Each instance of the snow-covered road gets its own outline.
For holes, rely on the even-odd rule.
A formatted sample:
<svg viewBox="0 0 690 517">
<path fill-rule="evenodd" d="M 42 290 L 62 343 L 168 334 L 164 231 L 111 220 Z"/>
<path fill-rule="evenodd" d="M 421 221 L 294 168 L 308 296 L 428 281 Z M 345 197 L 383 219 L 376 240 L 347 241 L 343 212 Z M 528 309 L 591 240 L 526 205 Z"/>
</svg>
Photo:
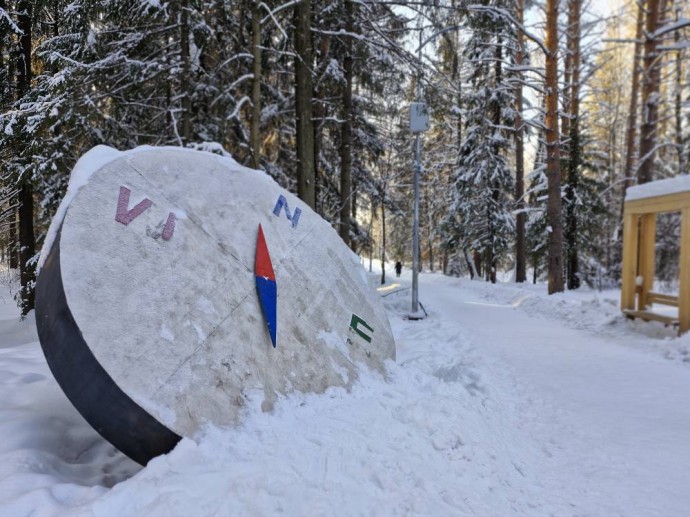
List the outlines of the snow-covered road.
<svg viewBox="0 0 690 517">
<path fill-rule="evenodd" d="M 565 464 L 552 466 L 538 475 L 545 484 L 555 483 L 565 490 L 567 485 L 581 495 L 580 503 L 590 512 L 602 515 L 688 515 L 690 511 L 690 449 L 688 442 L 690 427 L 690 370 L 686 364 L 676 362 L 630 347 L 606 334 L 602 337 L 591 331 L 567 328 L 562 321 L 544 316 L 529 315 L 520 310 L 521 298 L 512 303 L 495 302 L 484 284 L 448 280 L 438 276 L 426 276 L 429 303 L 442 318 L 457 322 L 486 356 L 502 361 L 511 371 L 517 383 L 543 400 L 545 407 L 557 408 L 557 414 L 540 414 L 537 418 L 555 423 L 550 439 L 561 451 Z"/>
</svg>

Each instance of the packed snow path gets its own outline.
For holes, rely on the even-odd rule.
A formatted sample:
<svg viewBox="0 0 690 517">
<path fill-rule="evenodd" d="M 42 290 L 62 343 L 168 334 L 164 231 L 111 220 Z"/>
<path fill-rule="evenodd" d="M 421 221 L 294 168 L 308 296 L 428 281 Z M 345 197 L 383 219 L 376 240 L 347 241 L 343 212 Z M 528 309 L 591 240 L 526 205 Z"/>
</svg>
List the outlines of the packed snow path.
<svg viewBox="0 0 690 517">
<path fill-rule="evenodd" d="M 554 433 L 553 439 L 569 458 L 572 464 L 555 465 L 552 473 L 542 472 L 538 477 L 560 479 L 564 489 L 567 482 L 582 491 L 583 503 L 590 497 L 595 498 L 588 512 L 604 515 L 690 515 L 688 483 L 690 479 L 690 448 L 687 441 L 690 428 L 690 371 L 686 365 L 620 344 L 621 335 L 599 337 L 591 331 L 570 329 L 554 318 L 534 316 L 527 319 L 520 306 L 528 294 L 510 303 L 498 303 L 491 298 L 491 287 L 473 282 L 459 282 L 431 276 L 425 278 L 430 288 L 430 302 L 441 317 L 459 323 L 471 340 L 487 354 L 507 363 L 519 383 L 539 394 L 546 404 L 558 408 L 563 434 Z M 551 420 L 552 416 L 543 413 L 542 418 Z"/>
</svg>

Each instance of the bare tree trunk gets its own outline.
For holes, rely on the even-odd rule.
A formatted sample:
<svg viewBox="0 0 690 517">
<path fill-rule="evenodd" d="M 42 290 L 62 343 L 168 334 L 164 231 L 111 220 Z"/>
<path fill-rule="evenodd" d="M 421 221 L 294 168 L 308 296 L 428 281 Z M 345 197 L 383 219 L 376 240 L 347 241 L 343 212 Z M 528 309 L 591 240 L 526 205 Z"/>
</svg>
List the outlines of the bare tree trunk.
<svg viewBox="0 0 690 517">
<path fill-rule="evenodd" d="M 463 249 L 463 253 L 466 263 L 468 271 L 470 275 L 470 280 L 474 279 L 476 275 L 476 267 L 473 261 L 471 260 L 469 255 L 466 249 Z"/>
<path fill-rule="evenodd" d="M 19 220 L 20 224 L 19 229 L 19 235 L 20 249 L 19 251 L 22 293 L 22 304 L 21 302 L 22 315 L 26 315 L 34 308 L 35 294 L 33 284 L 35 281 L 35 264 L 29 263 L 35 254 L 34 224 L 33 219 L 34 212 L 33 193 L 33 187 L 27 179 L 22 185 L 19 195 Z"/>
<path fill-rule="evenodd" d="M 473 255 L 474 274 L 477 278 L 481 278 L 482 276 L 482 260 L 481 255 L 478 251 L 474 250 Z"/>
<path fill-rule="evenodd" d="M 313 90 L 311 69 L 313 64 L 311 34 L 311 0 L 303 0 L 294 7 L 295 29 L 295 98 L 296 120 L 297 170 L 298 196 L 312 209 L 316 208 L 315 189 L 314 140 L 312 106 Z"/>
<path fill-rule="evenodd" d="M 252 54 L 253 58 L 252 67 L 252 113 L 250 129 L 251 167 L 255 169 L 260 169 L 261 147 L 260 127 L 261 117 L 261 81 L 262 77 L 261 48 L 261 40 L 260 5 L 258 0 L 255 0 L 252 9 Z"/>
<path fill-rule="evenodd" d="M 33 194 L 33 188 L 30 177 L 19 178 L 20 184 L 19 189 L 19 262 L 21 282 L 21 307 L 22 315 L 25 315 L 34 308 L 34 299 L 35 265 L 29 263 L 35 253 Z M 17 66 L 17 98 L 19 99 L 29 91 L 32 79 L 32 2 L 23 0 L 18 3 L 18 25 L 22 33 L 20 40 L 20 49 Z"/>
<path fill-rule="evenodd" d="M 385 203 L 385 190 L 386 186 L 384 182 L 383 191 L 381 199 L 381 209 L 382 231 L 381 261 L 381 285 L 385 285 L 385 266 L 386 248 L 386 244 Z"/>
<path fill-rule="evenodd" d="M 678 161 L 678 173 L 681 174 L 690 172 L 686 170 L 684 147 L 683 136 L 682 132 L 683 128 L 682 123 L 682 59 L 683 51 L 679 48 L 676 53 L 675 82 L 675 136 Z M 679 4 L 675 4 L 675 21 L 678 22 L 682 14 L 682 6 Z M 676 30 L 674 34 L 674 41 L 676 46 L 680 47 L 680 31 Z"/>
<path fill-rule="evenodd" d="M 547 0 L 546 9 L 546 64 L 545 68 L 546 76 L 546 117 L 545 121 L 546 131 L 547 163 L 548 194 L 547 211 L 547 218 L 550 229 L 548 240 L 548 294 L 564 291 L 562 258 L 563 248 L 563 236 L 561 216 L 561 180 L 559 147 L 558 106 L 558 0 Z"/>
<path fill-rule="evenodd" d="M 456 129 L 457 133 L 456 138 L 458 152 L 458 156 L 462 145 L 462 138 L 463 134 L 462 127 L 462 116 L 459 108 L 462 106 L 462 81 L 460 77 L 460 62 L 459 55 L 460 35 L 460 31 L 455 31 L 455 38 L 453 47 L 452 70 L 452 80 L 457 89 L 456 99 L 457 107 L 457 114 Z M 456 4 L 454 0 L 453 5 Z"/>
<path fill-rule="evenodd" d="M 12 49 L 12 44 L 10 39 L 11 29 L 8 21 L 4 18 L 0 18 L 0 75 L 0 106 L 0 110 L 7 110 L 15 99 L 14 85 L 13 83 L 16 79 L 15 59 L 10 55 L 6 63 L 4 59 L 6 48 L 8 52 Z M 7 256 L 10 269 L 17 269 L 19 265 L 17 234 L 16 210 L 11 207 L 15 206 L 17 201 L 15 195 L 11 195 L 7 202 L 9 208 L 6 214 L 7 220 Z M 0 0 L 0 9 L 7 11 L 7 2 Z"/>
<path fill-rule="evenodd" d="M 321 176 L 320 168 L 321 138 L 320 134 L 324 122 L 325 110 L 322 89 L 317 81 L 313 91 L 313 114 L 314 120 L 313 124 L 314 136 L 314 140 L 313 144 L 314 150 L 315 199 L 316 201 L 316 212 L 323 216 L 324 212 L 322 205 L 320 190 L 322 187 L 323 180 Z M 330 36 L 322 34 L 321 38 L 319 58 L 320 58 L 319 71 L 317 78 L 321 77 L 325 71 L 329 62 L 328 56 L 330 49 Z"/>
<path fill-rule="evenodd" d="M 192 127 L 191 79 L 190 46 L 189 6 L 187 0 L 180 1 L 180 13 L 179 17 L 180 29 L 180 52 L 182 64 L 182 72 L 180 81 L 182 113 L 180 138 L 185 145 L 191 141 Z"/>
<path fill-rule="evenodd" d="M 426 218 L 426 229 L 429 266 L 430 271 L 434 273 L 434 264 L 433 241 L 433 219 L 430 200 L 430 196 L 425 188 L 424 197 L 424 203 Z"/>
<path fill-rule="evenodd" d="M 523 105 L 523 98 L 522 85 L 518 81 L 515 94 L 516 103 L 515 138 L 516 180 L 516 190 L 515 194 L 517 215 L 516 220 L 516 243 L 515 247 L 516 259 L 516 282 L 526 282 L 526 252 L 525 231 L 526 217 L 524 211 L 525 206 L 524 197 L 524 124 L 522 115 Z M 516 66 L 521 67 L 524 62 L 524 36 L 521 30 L 517 30 L 518 46 L 516 56 Z M 518 23 L 522 26 L 524 19 L 524 0 L 517 0 L 517 15 Z"/>
<path fill-rule="evenodd" d="M 560 152 L 566 155 L 569 145 L 568 139 L 570 131 L 570 118 L 571 106 L 570 108 L 571 96 L 570 87 L 572 83 L 572 55 L 570 51 L 570 39 L 571 27 L 569 18 L 566 30 L 566 50 L 564 58 L 563 85 L 561 92 L 561 120 L 560 137 L 564 140 L 560 145 Z M 569 8 L 572 0 L 568 0 L 566 3 Z"/>
<path fill-rule="evenodd" d="M 487 279 L 492 283 L 496 283 L 497 265 L 497 260 L 495 247 L 497 239 L 495 224 L 493 222 L 493 214 L 491 213 L 491 204 L 487 204 L 487 209 L 489 245 L 487 252 L 486 267 Z M 494 74 L 495 72 L 495 85 L 501 84 L 502 78 L 502 39 L 498 36 L 495 51 Z M 496 103 L 496 108 L 492 116 L 492 122 L 494 127 L 494 131 L 498 131 L 501 126 L 502 118 L 501 107 Z M 493 202 L 493 207 L 497 205 L 500 198 L 500 192 L 496 186 L 494 181 L 491 180 L 491 199 Z M 500 153 L 497 143 L 494 150 L 496 156 Z"/>
<path fill-rule="evenodd" d="M 0 17 L 0 110 L 4 111 L 10 103 L 11 97 L 10 93 L 11 89 L 11 81 L 13 77 L 8 66 L 11 61 L 11 57 L 6 65 L 5 60 L 5 47 L 11 48 L 9 38 L 11 33 L 9 23 L 4 17 Z M 5 0 L 0 0 L 0 11 L 6 12 L 7 8 Z"/>
<path fill-rule="evenodd" d="M 11 269 L 19 269 L 19 250 L 17 216 L 16 210 L 12 209 L 9 217 L 10 219 L 8 230 L 8 243 L 9 265 Z M 14 206 L 16 199 L 16 195 L 13 195 L 10 199 L 10 204 Z"/>
<path fill-rule="evenodd" d="M 638 102 L 640 86 L 640 63 L 642 55 L 642 38 L 645 18 L 643 4 L 644 0 L 638 0 L 638 6 L 634 52 L 632 63 L 632 78 L 629 109 L 626 123 L 625 144 L 625 153 L 623 173 L 623 191 L 620 203 L 619 211 L 618 228 L 622 227 L 623 215 L 626 189 L 634 183 L 634 168 L 636 161 L 636 146 Z M 622 242 L 620 238 L 616 243 L 616 256 L 622 256 Z"/>
<path fill-rule="evenodd" d="M 340 158 L 341 162 L 340 191 L 340 220 L 339 233 L 346 245 L 350 246 L 350 232 L 352 207 L 351 194 L 352 187 L 351 182 L 352 156 L 352 95 L 353 67 L 352 50 L 353 46 L 351 34 L 353 30 L 353 2 L 347 1 L 345 5 L 345 30 L 348 35 L 345 39 L 345 43 L 343 63 L 343 70 L 345 78 L 345 83 L 342 97 Z"/>
<path fill-rule="evenodd" d="M 351 191 L 351 205 L 352 209 L 351 214 L 351 220 L 353 224 L 356 224 L 357 218 L 357 198 L 358 188 L 357 183 L 353 180 Z M 351 250 L 357 254 L 359 253 L 358 248 L 359 243 L 357 239 L 350 239 L 350 246 Z"/>
<path fill-rule="evenodd" d="M 632 74 L 632 81 L 630 97 L 630 103 L 626 127 L 626 153 L 624 169 L 624 188 L 627 189 L 633 182 L 633 169 L 635 162 L 635 147 L 640 75 L 640 62 L 642 50 L 642 38 L 644 22 L 644 10 L 642 4 L 643 0 L 639 0 L 638 7 L 636 34 L 636 42 L 634 46 L 634 50 Z"/>
<path fill-rule="evenodd" d="M 653 35 L 658 28 L 659 14 L 660 9 L 659 0 L 648 0 L 646 11 L 645 35 L 642 85 L 642 99 L 643 115 L 640 133 L 638 179 L 640 184 L 653 180 L 653 166 L 655 153 L 658 111 L 658 99 L 660 87 L 660 75 L 661 60 L 657 48 L 657 42 Z"/>
<path fill-rule="evenodd" d="M 375 214 L 375 209 L 373 195 L 370 195 L 370 204 L 371 204 L 369 228 L 368 232 L 369 242 L 369 272 L 372 272 L 373 266 L 373 242 L 374 244 L 373 237 L 373 229 Z"/>
<path fill-rule="evenodd" d="M 566 192 L 566 220 L 565 237 L 567 253 L 566 267 L 567 271 L 567 289 L 575 289 L 580 288 L 578 246 L 577 238 L 578 230 L 577 210 L 575 205 L 577 190 L 579 186 L 579 170 L 581 159 L 581 151 L 579 129 L 580 57 L 580 32 L 581 0 L 570 0 L 569 4 L 568 25 L 568 50 L 571 60 L 570 114 L 569 112 L 570 125 L 568 166 Z"/>
</svg>

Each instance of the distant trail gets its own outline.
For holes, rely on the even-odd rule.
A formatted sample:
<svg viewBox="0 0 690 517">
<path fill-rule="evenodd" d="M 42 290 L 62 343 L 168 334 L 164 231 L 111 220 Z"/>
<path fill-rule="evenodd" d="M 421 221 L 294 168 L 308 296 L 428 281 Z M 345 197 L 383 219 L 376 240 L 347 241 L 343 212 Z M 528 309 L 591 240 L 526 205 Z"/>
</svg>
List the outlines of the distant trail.
<svg viewBox="0 0 690 517">
<path fill-rule="evenodd" d="M 610 336 L 602 338 L 587 332 L 567 328 L 560 321 L 531 316 L 510 306 L 486 300 L 486 287 L 474 288 L 471 281 L 460 282 L 434 275 L 425 275 L 420 283 L 420 297 L 430 311 L 459 324 L 466 330 L 478 351 L 505 364 L 520 385 L 533 392 L 548 405 L 559 409 L 557 418 L 563 423 L 562 436 L 555 427 L 553 441 L 561 448 L 568 463 L 552 472 L 543 472 L 545 484 L 568 485 L 582 497 L 579 512 L 589 515 L 690 516 L 690 369 L 681 364 L 648 354 L 612 340 Z M 551 419 L 552 415 L 542 414 L 535 418 Z"/>
</svg>

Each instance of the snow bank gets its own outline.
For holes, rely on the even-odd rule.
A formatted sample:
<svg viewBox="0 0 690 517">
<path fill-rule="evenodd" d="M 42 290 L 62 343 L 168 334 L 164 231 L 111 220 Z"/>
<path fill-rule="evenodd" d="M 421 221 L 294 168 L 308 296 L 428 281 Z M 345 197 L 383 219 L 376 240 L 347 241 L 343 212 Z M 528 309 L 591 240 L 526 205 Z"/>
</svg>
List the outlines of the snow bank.
<svg viewBox="0 0 690 517">
<path fill-rule="evenodd" d="M 654 321 L 628 320 L 620 310 L 620 290 L 605 290 L 601 292 L 583 287 L 576 291 L 547 295 L 542 285 L 521 284 L 504 284 L 499 287 L 483 282 L 472 282 L 462 279 L 455 279 L 460 289 L 469 284 L 474 292 L 480 293 L 486 299 L 497 303 L 509 305 L 513 308 L 536 318 L 534 325 L 537 332 L 539 319 L 560 321 L 569 328 L 585 331 L 593 335 L 606 336 L 638 350 L 690 365 L 690 333 L 679 338 L 675 329 Z"/>
</svg>

